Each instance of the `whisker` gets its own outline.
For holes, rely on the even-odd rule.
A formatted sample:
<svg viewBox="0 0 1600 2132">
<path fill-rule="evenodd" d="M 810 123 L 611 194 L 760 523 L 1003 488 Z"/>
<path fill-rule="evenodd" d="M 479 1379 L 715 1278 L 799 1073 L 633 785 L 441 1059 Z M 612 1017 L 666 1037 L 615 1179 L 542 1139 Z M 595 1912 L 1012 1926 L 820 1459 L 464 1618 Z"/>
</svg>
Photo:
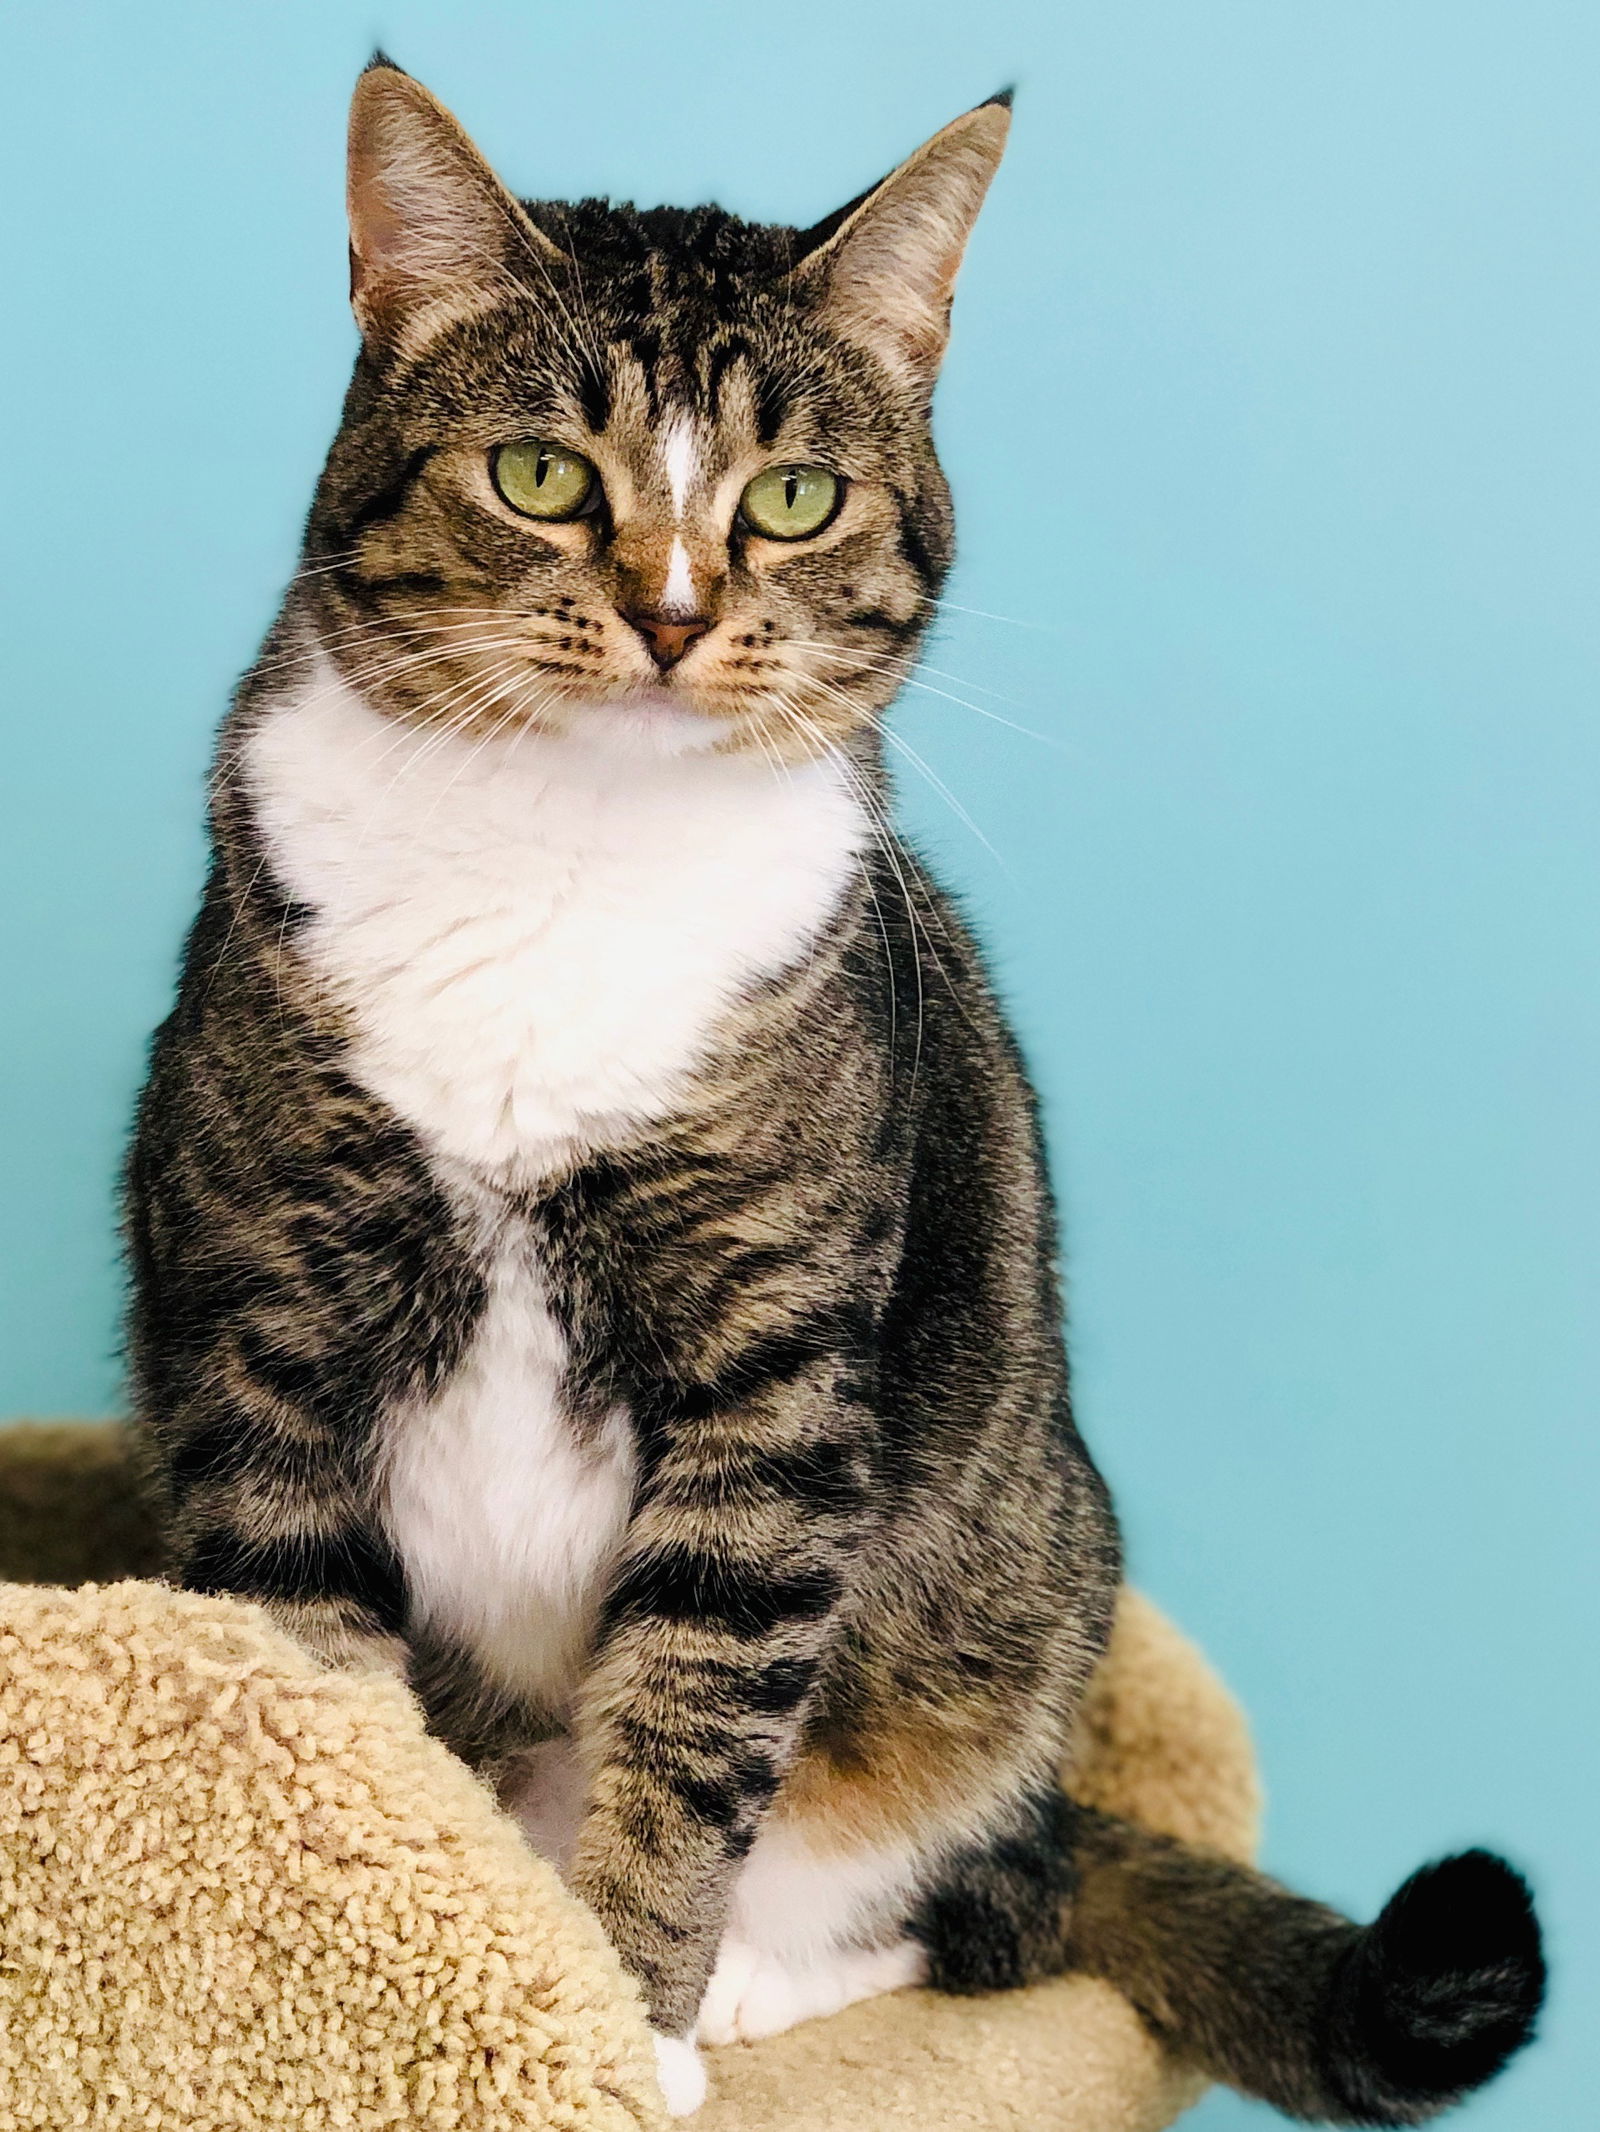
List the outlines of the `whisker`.
<svg viewBox="0 0 1600 2132">
<path fill-rule="evenodd" d="M 884 951 L 884 964 L 889 994 L 891 1046 L 893 1051 L 898 1025 L 898 991 L 896 981 L 894 952 L 886 918 L 871 869 L 863 868 L 863 876 L 875 913 Z M 847 784 L 862 807 L 875 841 L 882 849 L 884 845 L 884 828 L 865 778 L 843 753 L 824 739 L 822 743 L 825 752 L 831 756 L 843 773 Z M 815 744 L 817 737 L 794 707 L 778 696 L 774 705 L 808 744 Z M 906 896 L 908 918 L 911 914 L 910 899 L 902 880 L 902 894 Z M 919 1046 L 921 1008 L 919 995 Z"/>
<path fill-rule="evenodd" d="M 879 832 L 879 846 L 895 874 L 904 901 L 911 930 L 918 987 L 918 1034 L 916 1062 L 920 1063 L 924 1002 L 921 965 L 914 945 L 919 935 L 937 972 L 943 980 L 959 1013 L 973 1027 L 966 1005 L 939 956 L 926 923 L 920 919 L 901 860 L 910 868 L 913 879 L 921 880 L 918 863 L 904 845 L 877 794 L 871 790 L 858 766 L 808 719 L 802 725 L 815 744 L 838 764 Z M 950 936 L 929 895 L 926 899 L 929 913 L 936 918 L 947 941 Z M 804 715 L 791 706 L 797 719 Z"/>
<path fill-rule="evenodd" d="M 463 650 L 490 651 L 524 648 L 519 638 L 508 638 L 464 644 L 458 640 L 395 656 L 389 660 L 370 663 L 356 674 L 353 684 L 359 688 L 370 687 L 403 674 L 411 676 L 431 666 L 442 666 Z M 337 670 L 333 677 L 300 699 L 305 706 L 323 702 L 351 683 Z M 227 757 L 220 759 L 210 781 L 210 790 L 213 797 L 232 765 Z"/>
<path fill-rule="evenodd" d="M 518 616 L 478 605 L 463 604 L 431 609 L 409 618 L 389 620 L 365 620 L 335 629 L 315 629 L 315 641 L 320 647 L 344 649 L 369 637 L 388 644 L 397 638 L 440 636 L 453 631 L 465 632 L 473 628 L 510 629 L 522 625 L 530 645 L 563 634 L 572 634 L 570 627 L 537 629 L 533 625 L 544 618 Z M 269 673 L 301 662 L 307 648 L 301 644 L 275 659 L 258 661 L 253 671 Z M 454 614 L 466 618 L 460 621 L 440 619 Z"/>
<path fill-rule="evenodd" d="M 514 688 L 519 677 L 514 668 L 508 672 L 503 664 L 495 669 L 491 677 L 493 684 L 487 697 L 474 705 L 467 715 L 474 723 L 488 706 L 511 690 L 511 701 L 472 747 L 453 773 L 438 790 L 421 819 L 425 823 L 445 796 L 491 743 L 499 737 L 510 723 L 521 717 L 524 730 L 538 710 L 552 700 L 555 692 L 549 691 L 532 706 Z"/>
<path fill-rule="evenodd" d="M 881 715 L 855 703 L 845 692 L 820 677 L 813 677 L 817 685 L 856 716 L 866 719 L 884 740 L 906 757 L 988 852 L 1013 886 L 1017 886 L 1014 872 L 971 815 L 927 762 Z"/>
<path fill-rule="evenodd" d="M 919 596 L 922 604 L 937 612 L 941 609 L 1025 629 L 1054 634 L 1059 633 L 1054 625 L 1029 619 L 1014 617 L 962 605 L 943 597 L 934 598 Z"/>
<path fill-rule="evenodd" d="M 965 697 L 937 687 L 921 679 L 921 673 L 932 673 L 1008 703 L 1016 699 L 919 661 L 902 674 L 903 685 L 955 704 L 1055 751 L 1069 755 L 1077 752 L 1057 737 L 1021 724 Z M 836 659 L 854 661 L 867 670 L 894 672 L 895 666 L 886 660 L 880 667 L 876 655 L 805 639 L 790 639 L 793 647 Z"/>
</svg>

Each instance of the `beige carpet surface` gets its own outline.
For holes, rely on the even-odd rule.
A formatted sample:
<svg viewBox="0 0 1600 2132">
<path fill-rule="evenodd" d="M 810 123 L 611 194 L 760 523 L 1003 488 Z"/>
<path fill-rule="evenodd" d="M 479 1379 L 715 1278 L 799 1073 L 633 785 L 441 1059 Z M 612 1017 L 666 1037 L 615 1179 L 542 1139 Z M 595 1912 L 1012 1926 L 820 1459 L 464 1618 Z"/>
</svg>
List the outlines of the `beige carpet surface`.
<svg viewBox="0 0 1600 2132">
<path fill-rule="evenodd" d="M 596 1922 L 524 1844 L 485 1789 L 425 1732 L 403 1688 L 323 1671 L 248 1606 L 175 1592 L 156 1582 L 160 1543 L 116 1431 L 93 1424 L 0 1427 L 0 1579 L 0 1685 L 0 2127 L 342 2132 L 418 2126 L 430 2132 L 659 2132 L 660 2114 L 639 2006 Z M 1200 2092 L 1192 2076 L 1165 2060 L 1115 1993 L 1081 1977 L 979 2001 L 896 1994 L 761 2044 L 710 2053 L 714 2098 L 694 2122 L 700 2132 L 1158 2132 Z M 1244 1858 L 1253 1848 L 1258 1798 L 1248 1740 L 1238 1711 L 1194 1648 L 1146 1602 L 1128 1592 L 1085 1718 L 1073 1787 L 1085 1799 Z"/>
</svg>

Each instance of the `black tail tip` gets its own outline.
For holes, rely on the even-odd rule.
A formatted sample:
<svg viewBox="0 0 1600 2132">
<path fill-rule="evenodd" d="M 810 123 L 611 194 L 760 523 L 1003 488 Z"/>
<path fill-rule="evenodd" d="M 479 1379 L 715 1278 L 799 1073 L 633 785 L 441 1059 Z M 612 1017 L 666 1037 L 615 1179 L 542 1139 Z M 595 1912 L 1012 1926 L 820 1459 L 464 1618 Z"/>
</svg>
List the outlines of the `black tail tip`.
<svg viewBox="0 0 1600 2132">
<path fill-rule="evenodd" d="M 1419 2123 L 1488 2081 L 1531 2037 L 1544 1996 L 1546 1976 L 1540 1930 L 1528 1886 L 1510 1865 L 1489 1852 L 1474 1849 L 1424 1868 L 1407 1880 L 1344 1958 L 1329 2011 L 1328 2072 L 1357 2124 Z"/>
</svg>

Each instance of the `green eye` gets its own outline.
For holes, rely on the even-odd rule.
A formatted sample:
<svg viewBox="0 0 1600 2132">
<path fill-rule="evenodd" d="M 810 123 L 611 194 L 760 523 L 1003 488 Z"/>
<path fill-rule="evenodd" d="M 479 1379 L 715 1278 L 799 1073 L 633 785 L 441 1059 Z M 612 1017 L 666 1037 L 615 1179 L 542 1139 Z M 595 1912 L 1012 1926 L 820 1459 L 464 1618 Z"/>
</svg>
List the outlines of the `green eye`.
<svg viewBox="0 0 1600 2132">
<path fill-rule="evenodd" d="M 752 479 L 743 492 L 740 509 L 754 531 L 773 539 L 794 540 L 818 533 L 833 517 L 842 498 L 843 484 L 837 476 L 817 466 L 770 467 Z"/>
<path fill-rule="evenodd" d="M 567 520 L 577 516 L 592 495 L 597 479 L 594 467 L 580 455 L 545 440 L 531 439 L 499 445 L 490 457 L 491 474 L 498 493 L 511 508 L 524 515 L 548 521 Z"/>
</svg>

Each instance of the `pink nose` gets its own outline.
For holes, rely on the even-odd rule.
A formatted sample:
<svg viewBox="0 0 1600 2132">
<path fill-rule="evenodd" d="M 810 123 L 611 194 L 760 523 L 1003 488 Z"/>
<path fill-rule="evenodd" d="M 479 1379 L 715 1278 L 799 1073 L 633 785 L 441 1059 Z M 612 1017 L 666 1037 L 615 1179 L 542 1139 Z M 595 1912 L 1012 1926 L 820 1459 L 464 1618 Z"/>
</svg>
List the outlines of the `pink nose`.
<svg viewBox="0 0 1600 2132">
<path fill-rule="evenodd" d="M 712 625 L 709 618 L 693 617 L 672 619 L 634 611 L 626 613 L 624 618 L 644 639 L 648 650 L 660 669 L 664 671 L 678 662 L 692 644 L 707 633 Z"/>
</svg>

